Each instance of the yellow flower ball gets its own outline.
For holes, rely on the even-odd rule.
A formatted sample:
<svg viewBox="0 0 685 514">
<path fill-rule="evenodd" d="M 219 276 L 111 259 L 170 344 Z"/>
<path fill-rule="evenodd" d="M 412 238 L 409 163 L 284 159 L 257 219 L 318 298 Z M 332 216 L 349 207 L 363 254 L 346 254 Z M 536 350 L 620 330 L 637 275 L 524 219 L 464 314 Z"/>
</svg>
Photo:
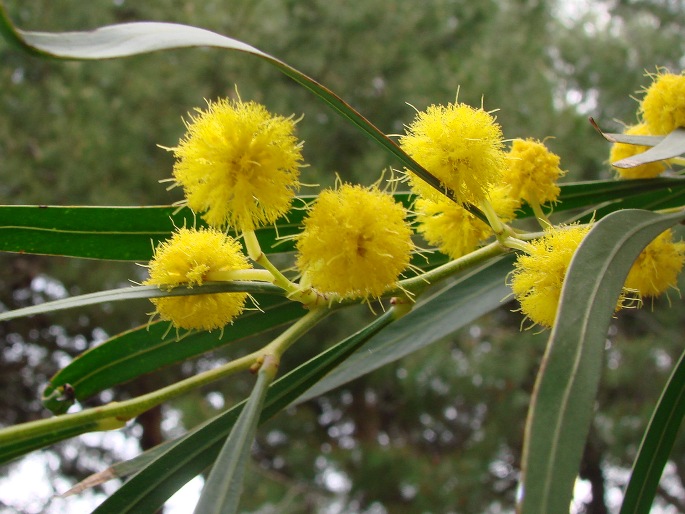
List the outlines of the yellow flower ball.
<svg viewBox="0 0 685 514">
<path fill-rule="evenodd" d="M 471 252 L 476 249 L 482 240 L 486 239 L 492 235 L 492 231 L 489 225 L 477 218 L 462 206 L 446 198 L 435 201 L 422 198 L 418 198 L 415 203 L 414 208 L 418 225 L 418 232 L 423 235 L 426 241 L 437 248 L 443 253 L 454 259 L 458 258 Z"/>
<path fill-rule="evenodd" d="M 632 179 L 653 178 L 659 176 L 667 167 L 663 161 L 657 161 L 629 168 L 616 168 L 620 178 L 625 179 Z M 622 143 L 614 143 L 611 148 L 609 159 L 612 163 L 644 152 L 650 148 L 646 146 L 626 144 Z M 623 134 L 632 135 L 651 135 L 650 130 L 646 124 L 639 124 L 626 128 Z"/>
<path fill-rule="evenodd" d="M 504 222 L 510 222 L 516 218 L 516 211 L 520 206 L 520 200 L 513 195 L 511 191 L 511 186 L 505 183 L 501 183 L 493 188 L 489 194 L 489 200 L 500 220 Z"/>
<path fill-rule="evenodd" d="M 685 243 L 681 241 L 674 243 L 672 231 L 669 229 L 662 233 L 648 245 L 644 249 L 633 264 L 626 280 L 625 287 L 629 289 L 637 290 L 642 297 L 655 297 L 661 294 L 671 287 L 677 288 L 677 280 L 685 262 Z"/>
<path fill-rule="evenodd" d="M 478 204 L 485 199 L 490 189 L 498 183 L 504 163 L 503 138 L 501 127 L 496 122 L 496 118 L 482 109 L 477 109 L 464 104 L 448 104 L 447 106 L 432 105 L 425 111 L 418 113 L 415 119 L 407 128 L 407 134 L 400 138 L 399 143 L 402 149 L 441 182 L 442 186 L 453 191 L 460 202 Z M 438 200 L 440 194 L 418 177 L 409 172 L 409 180 L 415 191 L 426 198 Z"/>
<path fill-rule="evenodd" d="M 533 203 L 539 204 L 556 201 L 560 192 L 560 188 L 557 184 L 558 179 L 566 173 L 559 168 L 560 160 L 559 156 L 549 151 L 543 143 L 537 140 L 530 138 L 525 140 L 519 139 L 514 140 L 507 156 L 507 162 L 503 172 L 503 182 L 510 185 L 512 196 Z"/>
<path fill-rule="evenodd" d="M 288 212 L 299 185 L 299 168 L 302 162 L 301 145 L 294 136 L 295 120 L 271 115 L 264 106 L 251 102 L 222 100 L 208 103 L 207 110 L 196 109 L 197 113 L 187 125 L 187 133 L 177 147 L 171 149 L 177 159 L 172 173 L 176 183 L 184 188 L 187 204 L 193 211 L 204 213 L 203 218 L 211 227 L 222 228 L 229 226 L 242 230 L 252 230 L 260 226 L 273 223 L 281 216 Z"/>
<path fill-rule="evenodd" d="M 161 243 L 156 249 L 153 258 L 148 265 L 150 278 L 143 283 L 168 289 L 184 285 L 190 288 L 196 285 L 202 285 L 208 273 L 218 271 L 226 271 L 247 269 L 251 267 L 238 242 L 221 232 L 213 229 L 204 229 L 200 230 L 181 228 L 172 235 L 171 239 Z M 243 293 L 208 294 L 151 298 L 161 319 L 171 321 L 175 327 L 185 329 L 211 330 L 223 327 L 242 313 L 248 295 Z"/>
<path fill-rule="evenodd" d="M 682 73 L 678 75 L 666 72 L 652 75 L 653 82 L 647 89 L 644 97 L 640 105 L 640 111 L 645 122 L 653 134 L 662 135 L 668 134 L 678 127 L 685 127 L 685 77 Z"/>
<path fill-rule="evenodd" d="M 381 191 L 376 187 L 366 188 L 356 185 L 345 184 L 334 190 L 325 190 L 318 197 L 304 221 L 304 229 L 297 239 L 297 267 L 303 274 L 303 281 L 322 293 L 333 293 L 345 298 L 361 298 L 380 297 L 384 291 L 396 283 L 401 273 L 407 268 L 414 245 L 411 239 L 412 231 L 405 219 L 405 209 L 388 194 Z"/>
<path fill-rule="evenodd" d="M 458 258 L 473 251 L 485 240 L 494 235 L 491 227 L 473 215 L 462 206 L 443 196 L 436 201 L 419 197 L 414 205 L 418 230 L 427 242 L 436 247 L 443 253 L 454 259 Z M 502 221 L 507 222 L 514 218 L 515 210 L 518 206 L 518 202 L 509 195 L 509 188 L 497 187 L 491 191 L 489 196 L 494 209 Z"/>
<path fill-rule="evenodd" d="M 530 242 L 530 252 L 525 254 L 519 254 L 510 277 L 510 286 L 521 307 L 521 311 L 532 321 L 542 326 L 551 327 L 554 322 L 564 280 L 570 262 L 577 248 L 589 230 L 589 226 L 572 225 L 567 227 L 553 228 L 548 231 L 544 237 Z"/>
</svg>

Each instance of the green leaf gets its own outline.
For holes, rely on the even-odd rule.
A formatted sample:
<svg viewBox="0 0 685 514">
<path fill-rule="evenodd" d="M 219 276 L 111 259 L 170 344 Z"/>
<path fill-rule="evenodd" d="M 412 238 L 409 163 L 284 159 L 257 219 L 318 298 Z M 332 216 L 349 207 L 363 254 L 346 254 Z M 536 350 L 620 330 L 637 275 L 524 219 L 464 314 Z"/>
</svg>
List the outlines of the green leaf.
<svg viewBox="0 0 685 514">
<path fill-rule="evenodd" d="M 681 187 L 666 187 L 663 189 L 651 189 L 648 184 L 645 184 L 645 192 L 641 194 L 635 195 L 610 204 L 599 207 L 591 212 L 586 218 L 587 222 L 591 219 L 601 219 L 611 212 L 624 209 L 660 210 L 664 209 L 681 208 L 685 202 L 685 190 Z M 652 179 L 646 179 L 647 182 Z"/>
<path fill-rule="evenodd" d="M 389 327 L 371 339 L 354 355 L 305 394 L 299 401 L 303 401 L 320 395 L 339 386 L 408 355 L 426 346 L 442 340 L 457 330 L 469 324 L 479 317 L 501 306 L 510 293 L 510 289 L 506 284 L 506 276 L 511 271 L 514 255 L 510 255 L 497 259 L 493 259 L 485 265 L 465 274 L 452 283 L 434 293 L 429 297 L 418 302 L 411 311 Z"/>
<path fill-rule="evenodd" d="M 200 219 L 196 220 L 190 210 L 184 208 L 174 215 L 175 208 L 169 206 L 153 207 L 110 207 L 0 206 L 0 251 L 99 259 L 145 262 L 152 258 L 153 247 L 170 236 L 176 226 L 206 226 Z M 558 213 L 608 202 L 615 202 L 599 213 L 624 207 L 620 202 L 633 199 L 628 206 L 638 208 L 653 208 L 639 200 L 648 192 L 653 191 L 656 197 L 663 199 L 685 190 L 685 180 L 678 178 L 658 178 L 653 179 L 621 181 L 611 180 L 562 184 L 559 200 L 553 210 Z M 273 227 L 262 227 L 255 232 L 265 253 L 288 252 L 294 250 L 294 240 L 287 238 L 300 232 L 304 211 L 299 208 L 292 210 Z M 411 204 L 410 193 L 394 193 L 395 200 L 406 206 Z M 519 218 L 532 217 L 532 210 L 525 206 L 519 213 Z M 304 196 L 299 199 L 306 204 L 312 203 L 314 196 Z M 234 231 L 228 231 L 234 237 L 238 236 Z"/>
<path fill-rule="evenodd" d="M 244 402 L 202 424 L 175 441 L 166 444 L 162 450 L 156 450 L 153 462 L 143 468 L 95 510 L 93 514 L 134 514 L 155 512 L 164 502 L 187 482 L 213 463 L 225 439 L 244 406 Z M 293 402 L 305 391 L 342 362 L 366 341 L 393 321 L 395 312 L 391 309 L 361 330 L 303 364 L 274 383 L 269 389 L 260 420 L 260 424 L 272 417 Z"/>
<path fill-rule="evenodd" d="M 194 226 L 195 222 L 192 212 L 186 208 L 174 215 L 174 207 L 69 207 L 47 206 L 0 206 L 0 250 L 10 252 L 55 255 L 116 260 L 128 260 L 147 261 L 151 258 L 153 245 L 169 237 L 175 226 Z"/>
<path fill-rule="evenodd" d="M 56 414 L 63 413 L 77 400 L 82 400 L 96 393 L 139 376 L 162 368 L 171 364 L 191 358 L 292 321 L 304 315 L 306 311 L 299 303 L 272 296 L 261 296 L 257 298 L 261 310 L 246 311 L 221 333 L 204 331 L 191 333 L 178 340 L 174 331 L 169 332 L 169 322 L 158 322 L 122 333 L 81 354 L 51 379 L 43 394 L 44 405 Z M 65 395 L 65 387 L 69 388 L 69 394 Z"/>
<path fill-rule="evenodd" d="M 243 408 L 215 462 L 204 486 L 198 503 L 194 512 L 198 514 L 233 514 L 237 512 L 242 491 L 245 472 L 258 425 L 260 414 L 268 389 L 278 369 L 278 364 L 271 356 L 267 356 L 258 373 L 258 378 L 253 390 Z"/>
<path fill-rule="evenodd" d="M 588 431 L 591 423 L 594 403 L 602 368 L 604 346 L 607 330 L 626 276 L 635 259 L 646 245 L 664 230 L 685 218 L 685 214 L 658 215 L 647 211 L 623 210 L 607 216 L 593 227 L 574 255 L 565 280 L 554 326 L 535 386 L 526 426 L 522 461 L 521 500 L 518 512 L 525 514 L 568 512 L 574 485 L 577 476 Z"/>
<path fill-rule="evenodd" d="M 234 292 L 247 292 L 253 294 L 262 294 L 283 295 L 283 290 L 279 287 L 269 283 L 238 281 L 228 282 L 209 282 L 190 288 L 183 286 L 174 287 L 168 290 L 163 290 L 156 286 L 135 286 L 91 293 L 48 302 L 28 307 L 0 313 L 0 321 L 8 320 L 22 317 L 97 304 L 102 303 L 135 299 L 219 293 Z"/>
<path fill-rule="evenodd" d="M 47 432 L 38 435 L 25 438 L 17 438 L 0 444 L 0 465 L 4 464 L 38 449 L 49 446 L 61 441 L 87 433 L 97 431 L 101 429 L 98 421 L 85 420 L 81 423 L 64 428 L 57 427 Z M 22 425 L 14 425 L 19 428 Z"/>
<path fill-rule="evenodd" d="M 630 168 L 653 162 L 670 159 L 685 154 L 685 129 L 681 128 L 676 128 L 660 142 L 648 150 L 633 156 L 612 163 L 613 166 L 620 168 Z"/>
<path fill-rule="evenodd" d="M 651 179 L 589 181 L 560 184 L 560 194 L 557 202 L 552 210 L 557 214 L 566 211 L 599 206 L 596 210 L 598 214 L 593 219 L 599 219 L 604 215 L 622 208 L 630 207 L 648 209 L 665 208 L 665 202 L 676 199 L 678 205 L 682 205 L 682 196 L 685 192 L 685 179 L 677 177 L 660 177 Z M 526 205 L 521 210 L 517 217 L 520 219 L 534 215 L 531 208 Z M 658 205 L 654 201 L 655 197 L 659 199 Z"/>
<path fill-rule="evenodd" d="M 621 133 L 609 133 L 603 132 L 593 118 L 588 119 L 597 132 L 609 142 L 614 143 L 620 143 L 652 147 L 658 145 L 662 140 L 663 142 L 665 136 L 647 135 L 644 136 L 640 135 L 632 135 Z"/>
<path fill-rule="evenodd" d="M 207 227 L 202 220 L 195 217 L 190 209 L 184 208 L 174 214 L 177 209 L 169 206 L 109 207 L 74 206 L 70 207 L 48 206 L 0 206 L 0 251 L 99 259 L 146 262 L 151 259 L 154 247 L 161 241 L 168 239 L 176 227 Z M 286 238 L 298 232 L 305 212 L 301 209 L 293 209 L 288 216 L 277 221 L 275 227 L 263 227 L 255 231 L 265 253 L 292 251 L 294 243 Z M 228 234 L 237 239 L 238 233 L 229 229 Z M 312 198 L 306 197 L 304 201 L 309 202 Z"/>
<path fill-rule="evenodd" d="M 124 478 L 137 472 L 144 468 L 155 459 L 157 455 L 161 454 L 168 445 L 175 441 L 167 441 L 148 450 L 129 460 L 116 463 L 102 471 L 92 474 L 68 490 L 58 496 L 65 498 L 74 495 L 79 494 L 89 489 L 117 478 Z"/>
<path fill-rule="evenodd" d="M 685 414 L 685 353 L 683 353 L 678 363 L 674 369 L 664 389 L 655 409 L 637 455 L 625 493 L 620 514 L 649 514 L 655 497 L 663 470 L 668 460 Z"/>
<path fill-rule="evenodd" d="M 196 47 L 212 47 L 240 51 L 254 55 L 273 65 L 283 73 L 314 94 L 374 141 L 397 158 L 401 163 L 439 191 L 445 191 L 438 180 L 404 152 L 399 146 L 363 116 L 329 89 L 303 73 L 276 58 L 240 41 L 200 28 L 179 24 L 155 22 L 137 22 L 106 26 L 87 32 L 50 33 L 25 31 L 16 28 L 9 18 L 4 7 L 0 2 L 0 32 L 10 44 L 36 55 L 60 59 L 97 60 L 124 57 L 163 50 Z M 472 212 L 485 222 L 485 217 L 477 208 L 470 206 Z M 453 192 L 447 192 L 453 197 Z"/>
<path fill-rule="evenodd" d="M 161 241 L 168 239 L 176 227 L 206 227 L 205 223 L 194 215 L 189 208 L 178 209 L 170 206 L 113 207 L 61 206 L 0 206 L 0 251 L 99 259 L 146 262 L 152 258 L 153 248 Z M 299 233 L 305 213 L 300 205 L 276 222 L 275 226 L 261 227 L 255 231 L 263 251 L 268 254 L 294 251 L 294 241 L 289 237 Z M 410 204 L 409 193 L 394 193 L 395 200 L 406 206 Z M 298 197 L 298 203 L 309 205 L 314 199 L 313 195 Z M 233 229 L 227 233 L 236 239 L 240 236 Z"/>
</svg>

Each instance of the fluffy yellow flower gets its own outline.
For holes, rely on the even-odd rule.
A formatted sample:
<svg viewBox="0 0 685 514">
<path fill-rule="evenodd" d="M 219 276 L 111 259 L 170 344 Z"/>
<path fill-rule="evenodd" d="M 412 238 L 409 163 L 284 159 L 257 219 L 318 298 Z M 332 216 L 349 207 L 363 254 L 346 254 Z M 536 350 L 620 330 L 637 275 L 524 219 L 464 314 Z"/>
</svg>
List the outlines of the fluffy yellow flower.
<svg viewBox="0 0 685 514">
<path fill-rule="evenodd" d="M 197 113 L 187 125 L 187 133 L 177 147 L 171 149 L 177 159 L 173 172 L 176 183 L 184 188 L 187 205 L 195 211 L 204 213 L 202 218 L 211 226 L 218 228 L 229 226 L 242 230 L 252 230 L 262 225 L 273 223 L 288 211 L 299 185 L 299 169 L 302 160 L 301 145 L 294 136 L 295 120 L 271 115 L 264 106 L 251 102 L 222 100 L 208 103 L 207 110 L 196 109 Z"/>
<path fill-rule="evenodd" d="M 499 180 L 504 161 L 502 131 L 495 117 L 482 109 L 476 109 L 464 104 L 448 104 L 447 106 L 432 105 L 425 111 L 418 113 L 415 119 L 407 128 L 407 134 L 400 138 L 399 143 L 403 150 L 438 179 L 444 187 L 452 190 L 460 202 L 478 204 L 486 198 L 488 192 Z M 440 195 L 431 187 L 413 174 L 409 173 L 410 182 L 415 191 L 426 198 L 437 200 Z"/>
<path fill-rule="evenodd" d="M 564 279 L 571 260 L 577 248 L 589 230 L 589 226 L 572 225 L 572 226 L 550 229 L 544 237 L 530 242 L 530 253 L 519 254 L 510 277 L 510 283 L 513 292 L 521 307 L 521 311 L 532 321 L 542 326 L 551 327 L 554 322 Z"/>
<path fill-rule="evenodd" d="M 658 161 L 629 168 L 616 168 L 620 177 L 624 179 L 630 179 L 653 178 L 659 176 L 667 167 L 663 161 Z M 621 143 L 616 143 L 612 145 L 610 153 L 610 162 L 615 162 L 645 152 L 649 147 L 638 145 L 633 145 Z M 637 124 L 626 129 L 624 133 L 630 135 L 651 135 L 647 124 Z"/>
<path fill-rule="evenodd" d="M 529 139 L 517 139 L 513 141 L 503 173 L 503 182 L 510 185 L 512 197 L 523 199 L 531 204 L 539 204 L 556 201 L 560 192 L 560 188 L 557 184 L 558 179 L 566 173 L 559 168 L 560 157 L 549 151 L 543 143 L 530 137 Z"/>
<path fill-rule="evenodd" d="M 318 197 L 304 221 L 304 230 L 297 238 L 297 267 L 303 274 L 303 282 L 323 293 L 334 293 L 346 298 L 358 298 L 380 297 L 386 289 L 395 284 L 403 270 L 409 265 L 411 251 L 414 247 L 411 239 L 412 231 L 405 219 L 405 209 L 388 194 L 381 191 L 376 187 L 366 188 L 356 185 L 345 184 L 334 190 L 325 190 Z"/>
<path fill-rule="evenodd" d="M 437 248 L 443 253 L 454 259 L 458 258 L 471 252 L 476 249 L 481 241 L 491 236 L 492 232 L 490 226 L 474 216 L 462 206 L 446 198 L 435 201 L 422 198 L 418 198 L 415 203 L 414 208 L 416 212 L 418 225 L 418 232 L 422 234 L 426 241 Z"/>
<path fill-rule="evenodd" d="M 663 293 L 670 287 L 676 287 L 678 277 L 685 262 L 685 243 L 681 241 L 674 243 L 672 231 L 669 229 L 662 233 L 645 248 L 638 257 L 632 267 L 626 280 L 625 287 L 630 289 L 637 290 L 642 297 L 655 297 Z"/>
<path fill-rule="evenodd" d="M 442 252 L 455 259 L 471 252 L 477 248 L 481 242 L 493 235 L 491 227 L 466 210 L 463 206 L 459 205 L 444 197 L 435 201 L 423 198 L 417 199 L 414 206 L 417 215 L 418 229 L 428 243 L 436 247 Z M 497 187 L 490 192 L 490 200 L 496 213 L 502 221 L 509 221 L 514 218 L 514 213 L 519 203 L 509 195 L 509 188 Z"/>
<path fill-rule="evenodd" d="M 490 191 L 489 196 L 489 200 L 495 212 L 502 222 L 510 222 L 516 218 L 516 211 L 520 206 L 520 202 L 511 192 L 511 187 L 505 183 L 501 183 Z"/>
<path fill-rule="evenodd" d="M 200 230 L 181 228 L 171 238 L 158 246 L 149 265 L 150 278 L 143 283 L 169 289 L 178 286 L 185 285 L 190 288 L 196 285 L 202 285 L 209 273 L 214 272 L 249 269 L 251 265 L 242 253 L 240 244 L 230 237 L 219 231 L 211 229 Z M 208 294 L 151 298 L 161 319 L 171 321 L 176 328 L 210 330 L 223 327 L 242 313 L 248 295 L 244 293 L 220 293 Z"/>
<path fill-rule="evenodd" d="M 665 72 L 652 75 L 653 82 L 647 89 L 644 97 L 640 105 L 640 111 L 645 122 L 653 134 L 664 135 L 679 127 L 685 127 L 685 75 Z"/>
</svg>

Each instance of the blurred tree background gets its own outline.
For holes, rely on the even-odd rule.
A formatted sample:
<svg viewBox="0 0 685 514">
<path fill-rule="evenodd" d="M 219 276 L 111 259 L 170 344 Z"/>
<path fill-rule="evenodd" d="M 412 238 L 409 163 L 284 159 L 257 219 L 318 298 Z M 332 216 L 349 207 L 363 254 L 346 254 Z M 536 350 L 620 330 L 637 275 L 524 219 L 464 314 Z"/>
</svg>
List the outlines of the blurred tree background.
<svg viewBox="0 0 685 514">
<path fill-rule="evenodd" d="M 611 132 L 635 121 L 636 102 L 632 98 L 646 82 L 644 73 L 663 65 L 677 72 L 685 65 L 685 3 L 681 0 L 618 0 L 604 1 L 502 0 L 351 1 L 297 0 L 159 0 L 155 2 L 38 0 L 11 0 L 6 6 L 19 27 L 36 30 L 84 30 L 111 23 L 144 20 L 169 21 L 199 26 L 242 40 L 282 59 L 334 90 L 386 133 L 400 134 L 419 108 L 456 99 L 496 112 L 506 137 L 553 137 L 547 144 L 560 155 L 569 181 L 611 176 L 607 146 L 586 121 L 590 114 Z M 291 409 L 261 429 L 244 497 L 245 512 L 492 513 L 513 511 L 525 412 L 547 333 L 519 332 L 520 316 L 507 305 L 462 332 L 327 395 Z M 104 62 L 59 62 L 32 58 L 0 44 L 0 197 L 5 204 L 154 205 L 180 200 L 179 191 L 168 192 L 157 182 L 170 176 L 173 157 L 157 145 L 174 146 L 184 130 L 181 118 L 208 99 L 237 94 L 265 104 L 273 113 L 305 115 L 298 128 L 309 167 L 303 170 L 303 183 L 331 185 L 337 171 L 343 179 L 371 184 L 386 167 L 398 164 L 292 81 L 253 56 L 210 49 L 181 50 Z M 620 313 L 607 340 L 606 367 L 594 425 L 583 463 L 576 512 L 606 513 L 615 505 L 658 392 L 682 349 L 685 315 L 679 294 L 638 311 Z M 51 375 L 78 353 L 117 332 L 145 323 L 150 304 L 140 301 L 0 324 L 0 423 L 7 425 L 47 415 L 39 401 L 41 389 Z M 248 393 L 252 377 L 236 377 L 144 415 L 124 431 L 125 436 L 83 437 L 40 453 L 45 473 L 59 489 L 132 453 L 179 433 Z M 7 310 L 63 296 L 125 285 L 144 276 L 144 270 L 129 263 L 108 263 L 4 254 L 0 258 L 0 303 Z M 255 348 L 259 341 L 248 342 L 101 394 L 91 405 L 142 393 Z M 286 356 L 285 370 L 348 332 L 355 319 L 371 316 L 364 306 L 313 332 Z M 680 442 L 662 484 L 659 500 L 663 512 L 685 512 L 685 453 Z M 0 507 L 9 512 L 49 512 L 48 498 L 17 498 L 0 488 Z M 21 462 L 0 470 L 6 478 L 17 472 Z"/>
</svg>

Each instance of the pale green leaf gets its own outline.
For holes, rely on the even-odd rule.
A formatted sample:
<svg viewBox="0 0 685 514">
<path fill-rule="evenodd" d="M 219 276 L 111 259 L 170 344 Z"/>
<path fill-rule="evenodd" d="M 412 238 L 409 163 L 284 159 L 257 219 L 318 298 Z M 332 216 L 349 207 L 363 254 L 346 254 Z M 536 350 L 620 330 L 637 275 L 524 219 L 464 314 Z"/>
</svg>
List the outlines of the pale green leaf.
<svg viewBox="0 0 685 514">
<path fill-rule="evenodd" d="M 596 224 L 586 237 L 574 256 L 566 277 L 556 319 L 536 383 L 527 422 L 524 442 L 519 512 L 523 514 L 558 513 L 568 512 L 575 482 L 579 469 L 586 438 L 591 424 L 596 393 L 602 369 L 604 345 L 609 324 L 615 310 L 619 294 L 631 265 L 642 249 L 659 234 L 674 224 L 685 219 L 685 213 L 662 215 L 640 210 L 623 210 L 611 214 Z"/>
</svg>

